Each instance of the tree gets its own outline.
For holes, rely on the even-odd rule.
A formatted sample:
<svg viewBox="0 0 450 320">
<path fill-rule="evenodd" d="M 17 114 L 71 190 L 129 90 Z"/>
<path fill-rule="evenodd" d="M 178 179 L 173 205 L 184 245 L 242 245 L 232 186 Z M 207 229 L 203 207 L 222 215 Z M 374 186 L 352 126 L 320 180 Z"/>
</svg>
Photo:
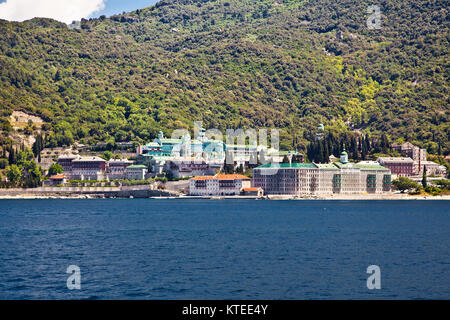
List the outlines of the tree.
<svg viewBox="0 0 450 320">
<path fill-rule="evenodd" d="M 1 158 L 0 161 L 0 169 L 5 169 L 8 165 L 8 160 L 5 158 Z"/>
<path fill-rule="evenodd" d="M 401 191 L 401 193 L 404 193 L 406 191 L 414 189 L 420 189 L 420 186 L 414 181 L 405 177 L 399 177 L 399 178 L 395 180 L 392 182 L 394 186 L 395 186 L 397 190 Z"/>
<path fill-rule="evenodd" d="M 102 156 L 103 159 L 107 161 L 108 161 L 113 157 L 113 153 L 110 151 L 105 151 Z"/>
<path fill-rule="evenodd" d="M 63 167 L 61 165 L 57 164 L 52 164 L 49 169 L 48 171 L 48 175 L 51 176 L 63 173 Z"/>
<path fill-rule="evenodd" d="M 60 70 L 57 70 L 54 77 L 54 81 L 57 82 L 62 80 L 62 74 Z"/>
<path fill-rule="evenodd" d="M 16 161 L 17 164 L 22 166 L 27 162 L 32 161 L 34 158 L 34 156 L 31 150 L 27 148 L 17 154 Z"/>
<path fill-rule="evenodd" d="M 426 188 L 427 186 L 427 176 L 426 172 L 427 170 L 426 166 L 424 166 L 423 171 L 422 184 L 423 188 Z"/>
<path fill-rule="evenodd" d="M 16 156 L 15 149 L 11 144 L 9 148 L 9 152 L 8 161 L 10 165 L 17 163 L 16 162 Z"/>
<path fill-rule="evenodd" d="M 22 178 L 24 187 L 33 188 L 38 187 L 40 184 L 42 177 L 42 172 L 41 168 L 37 165 L 35 161 L 29 161 L 25 163 L 24 162 L 23 169 Z"/>
<path fill-rule="evenodd" d="M 36 140 L 34 143 L 32 147 L 32 150 L 35 156 L 35 157 L 39 157 L 41 152 L 44 148 L 44 140 L 41 134 L 39 134 L 36 136 Z"/>
<path fill-rule="evenodd" d="M 16 186 L 21 179 L 22 175 L 23 169 L 18 166 L 14 164 L 13 164 L 6 169 L 6 175 L 8 179 L 12 184 Z"/>
<path fill-rule="evenodd" d="M 381 138 L 381 141 L 380 146 L 382 150 L 383 153 L 388 154 L 390 150 L 390 145 L 389 140 L 386 134 L 384 132 Z"/>
<path fill-rule="evenodd" d="M 356 140 L 354 137 L 352 137 L 350 146 L 351 154 L 352 159 L 357 160 L 358 158 L 358 148 Z"/>
</svg>

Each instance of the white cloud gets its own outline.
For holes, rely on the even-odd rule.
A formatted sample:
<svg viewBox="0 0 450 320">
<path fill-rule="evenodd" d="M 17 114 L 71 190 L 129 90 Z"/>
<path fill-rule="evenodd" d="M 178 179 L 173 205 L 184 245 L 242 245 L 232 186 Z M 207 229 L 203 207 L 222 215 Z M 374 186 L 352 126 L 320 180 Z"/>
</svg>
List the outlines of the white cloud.
<svg viewBox="0 0 450 320">
<path fill-rule="evenodd" d="M 107 0 L 7 0 L 4 2 L 0 1 L 0 19 L 3 19 L 11 21 L 22 21 L 37 17 L 52 18 L 59 21 L 64 22 L 69 24 L 73 21 L 77 21 L 88 17 L 94 12 L 102 10 L 106 1 Z"/>
</svg>

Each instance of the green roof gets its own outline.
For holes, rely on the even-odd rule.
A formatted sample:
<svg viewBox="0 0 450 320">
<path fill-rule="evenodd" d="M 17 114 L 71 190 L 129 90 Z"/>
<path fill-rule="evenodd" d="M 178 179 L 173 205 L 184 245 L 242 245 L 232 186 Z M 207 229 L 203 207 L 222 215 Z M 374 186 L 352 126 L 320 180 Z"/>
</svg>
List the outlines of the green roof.
<svg viewBox="0 0 450 320">
<path fill-rule="evenodd" d="M 347 163 L 343 163 L 339 161 L 332 163 L 339 168 L 352 168 L 354 167 L 354 163 L 350 163 L 350 162 Z"/>
<path fill-rule="evenodd" d="M 317 166 L 315 164 L 311 163 L 292 163 L 291 165 L 288 163 L 268 163 L 255 168 L 258 169 L 278 169 L 276 168 L 286 169 L 293 168 L 291 169 L 304 168 L 317 168 Z"/>
<path fill-rule="evenodd" d="M 354 165 L 356 168 L 360 168 L 362 170 L 390 170 L 378 164 L 356 164 Z"/>
<path fill-rule="evenodd" d="M 132 166 L 128 166 L 127 169 L 145 169 L 148 167 L 144 165 L 130 165 Z"/>
<path fill-rule="evenodd" d="M 332 169 L 336 170 L 338 169 L 336 165 L 333 164 L 335 163 L 331 163 L 327 164 L 316 164 L 316 166 L 320 169 Z"/>
</svg>

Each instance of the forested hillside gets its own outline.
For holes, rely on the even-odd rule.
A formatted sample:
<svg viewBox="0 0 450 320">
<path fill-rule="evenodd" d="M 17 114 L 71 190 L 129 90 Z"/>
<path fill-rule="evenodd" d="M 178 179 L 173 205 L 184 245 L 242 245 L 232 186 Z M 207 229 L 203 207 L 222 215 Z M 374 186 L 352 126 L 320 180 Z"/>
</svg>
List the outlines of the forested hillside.
<svg viewBox="0 0 450 320">
<path fill-rule="evenodd" d="M 436 0 L 378 0 L 382 13 L 381 31 L 367 28 L 368 8 L 374 1 L 333 0 L 163 0 L 155 6 L 116 16 L 82 21 L 81 30 L 70 29 L 64 24 L 46 19 L 35 19 L 22 23 L 0 22 L 0 96 L 2 143 L 6 143 L 12 129 L 7 119 L 15 109 L 42 117 L 48 124 L 43 125 L 49 146 L 64 145 L 72 142 L 93 143 L 100 141 L 150 141 L 160 129 L 167 133 L 179 127 L 192 128 L 194 120 L 202 120 L 206 128 L 282 128 L 282 147 L 304 149 L 313 138 L 319 122 L 332 131 L 360 131 L 375 136 L 385 133 L 393 140 L 403 138 L 426 148 L 432 153 L 449 152 L 449 20 L 448 2 Z"/>
</svg>

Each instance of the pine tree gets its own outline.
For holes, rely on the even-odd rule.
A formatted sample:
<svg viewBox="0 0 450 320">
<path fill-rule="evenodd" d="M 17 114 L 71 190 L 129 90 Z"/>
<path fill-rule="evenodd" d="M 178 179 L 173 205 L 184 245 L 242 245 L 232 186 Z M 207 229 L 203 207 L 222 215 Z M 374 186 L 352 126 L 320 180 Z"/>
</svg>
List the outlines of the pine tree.
<svg viewBox="0 0 450 320">
<path fill-rule="evenodd" d="M 15 150 L 13 146 L 11 145 L 10 145 L 8 161 L 9 163 L 9 165 L 15 164 L 16 163 L 16 159 Z"/>
<path fill-rule="evenodd" d="M 361 159 L 364 160 L 366 159 L 368 151 L 367 150 L 367 146 L 366 139 L 368 139 L 363 136 L 361 142 Z"/>
<path fill-rule="evenodd" d="M 328 163 L 329 161 L 329 155 L 330 157 L 329 151 L 329 147 L 328 142 L 326 139 L 324 142 L 324 154 L 323 163 Z"/>
<path fill-rule="evenodd" d="M 422 185 L 425 189 L 427 186 L 427 176 L 426 172 L 427 170 L 425 165 L 423 168 L 423 176 L 422 181 Z"/>
<path fill-rule="evenodd" d="M 319 140 L 318 147 L 318 162 L 323 163 L 324 161 L 325 156 L 325 152 L 323 143 Z"/>
<path fill-rule="evenodd" d="M 371 151 L 371 147 L 370 138 L 368 134 L 365 139 L 366 147 L 366 154 L 368 154 L 372 153 Z"/>
<path fill-rule="evenodd" d="M 358 158 L 358 150 L 356 140 L 353 136 L 350 143 L 351 155 L 352 159 L 357 160 Z"/>
<path fill-rule="evenodd" d="M 381 142 L 380 146 L 382 150 L 383 153 L 388 154 L 390 149 L 390 146 L 388 138 L 386 134 L 383 134 L 381 138 Z"/>
</svg>

